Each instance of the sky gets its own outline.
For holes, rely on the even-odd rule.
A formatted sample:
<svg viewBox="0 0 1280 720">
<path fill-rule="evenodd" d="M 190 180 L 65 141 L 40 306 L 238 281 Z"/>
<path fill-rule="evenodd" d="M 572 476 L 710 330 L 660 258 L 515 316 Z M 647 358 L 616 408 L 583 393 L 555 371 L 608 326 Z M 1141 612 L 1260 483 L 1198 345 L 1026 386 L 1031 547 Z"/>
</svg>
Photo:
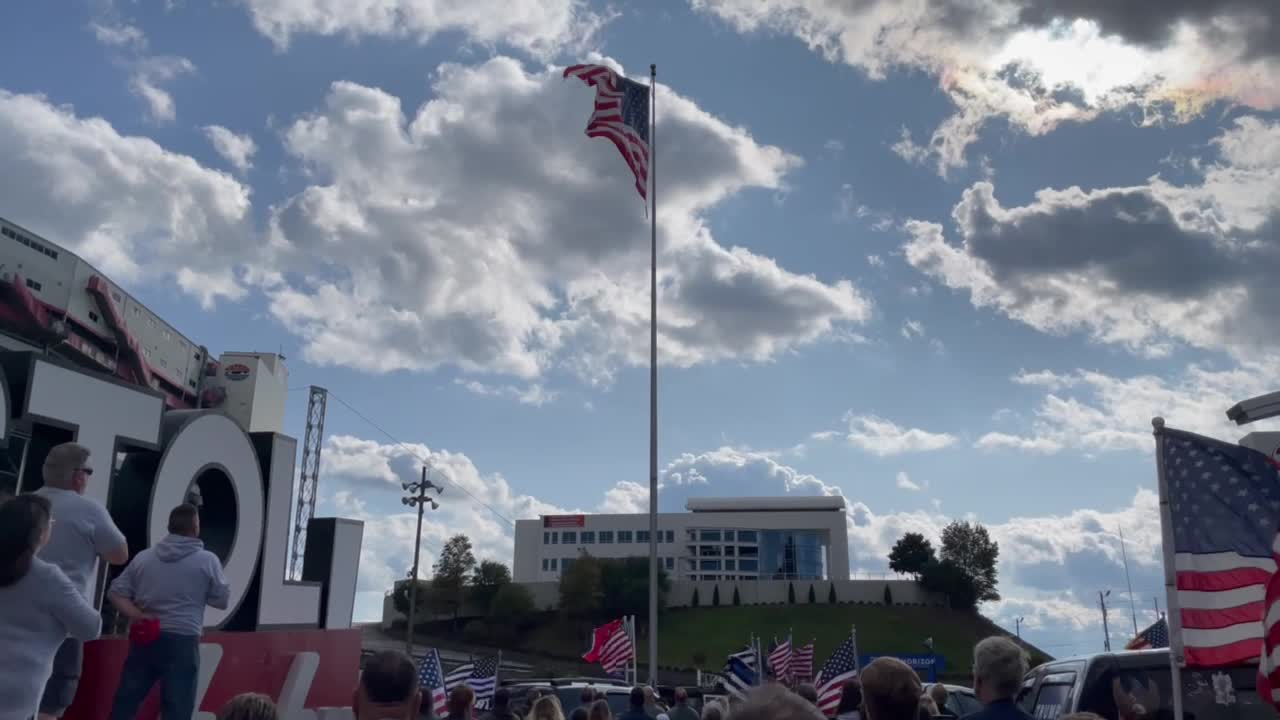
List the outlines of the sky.
<svg viewBox="0 0 1280 720">
<path fill-rule="evenodd" d="M 400 486 L 429 462 L 446 492 L 425 521 L 422 551 L 432 557 L 450 534 L 468 533 L 481 557 L 512 561 L 512 520 L 563 511 L 637 511 L 648 506 L 648 218 L 626 165 L 610 143 L 584 136 L 594 91 L 561 75 L 567 64 L 599 63 L 642 81 L 656 63 L 660 506 L 677 512 L 691 496 L 842 494 L 847 500 L 852 572 L 880 577 L 890 545 L 907 530 L 935 537 L 954 518 L 983 522 L 1000 544 L 1000 594 L 982 610 L 1057 656 L 1102 649 L 1098 592 L 1109 590 L 1115 642 L 1133 636 L 1119 534 L 1124 533 L 1139 626 L 1164 604 L 1151 419 L 1232 441 L 1243 435 L 1223 414 L 1236 401 L 1272 390 L 1280 350 L 1273 307 L 1280 298 L 1280 7 L 1270 0 L 1099 3 L 1078 0 L 666 0 L 601 3 L 587 0 L 238 0 L 218 3 L 91 0 L 82 4 L 6 3 L 0 69 L 0 215 L 77 252 L 210 350 L 283 351 L 290 371 L 287 432 L 301 439 L 308 384 L 329 389 L 318 512 L 365 519 L 357 619 L 377 618 L 383 592 L 411 566 L 414 519 L 400 503 Z"/>
</svg>

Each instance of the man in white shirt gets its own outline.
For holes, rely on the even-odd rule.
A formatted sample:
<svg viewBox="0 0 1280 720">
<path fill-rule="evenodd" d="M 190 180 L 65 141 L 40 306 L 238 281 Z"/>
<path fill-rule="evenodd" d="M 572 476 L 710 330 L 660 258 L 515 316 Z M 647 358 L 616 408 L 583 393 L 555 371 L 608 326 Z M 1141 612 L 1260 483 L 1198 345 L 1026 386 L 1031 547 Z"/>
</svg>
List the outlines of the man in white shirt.
<svg viewBox="0 0 1280 720">
<path fill-rule="evenodd" d="M 125 564 L 129 558 L 127 542 L 104 506 L 82 495 L 94 471 L 89 462 L 90 451 L 75 443 L 64 443 L 50 449 L 42 468 L 44 486 L 35 493 L 48 499 L 51 506 L 50 540 L 39 554 L 40 558 L 58 567 L 90 604 L 99 557 L 112 564 Z M 52 674 L 46 683 L 39 710 L 39 720 L 53 720 L 63 714 L 74 698 L 80 677 L 84 643 L 68 636 L 55 655 Z"/>
</svg>

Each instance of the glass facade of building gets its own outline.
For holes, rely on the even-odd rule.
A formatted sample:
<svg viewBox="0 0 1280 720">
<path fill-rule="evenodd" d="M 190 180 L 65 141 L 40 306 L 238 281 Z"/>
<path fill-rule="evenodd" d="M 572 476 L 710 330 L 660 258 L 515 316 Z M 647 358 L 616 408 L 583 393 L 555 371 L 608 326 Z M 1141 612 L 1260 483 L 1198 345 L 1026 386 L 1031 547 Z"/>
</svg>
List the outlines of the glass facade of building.
<svg viewBox="0 0 1280 720">
<path fill-rule="evenodd" d="M 823 533 L 816 531 L 798 530 L 689 529 L 686 534 L 687 556 L 682 559 L 680 576 L 685 579 L 714 580 L 787 579 L 823 579 L 827 578 L 826 557 L 827 549 Z"/>
</svg>

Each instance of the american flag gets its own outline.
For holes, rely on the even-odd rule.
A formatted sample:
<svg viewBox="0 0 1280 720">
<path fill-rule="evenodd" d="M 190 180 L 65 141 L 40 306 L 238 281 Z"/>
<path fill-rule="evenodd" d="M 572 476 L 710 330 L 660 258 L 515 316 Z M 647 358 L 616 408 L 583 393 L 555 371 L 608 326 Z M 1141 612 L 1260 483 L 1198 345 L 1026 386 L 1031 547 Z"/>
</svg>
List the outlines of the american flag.
<svg viewBox="0 0 1280 720">
<path fill-rule="evenodd" d="M 857 677 L 857 653 L 855 641 L 851 635 L 839 646 L 824 666 L 817 680 L 818 699 L 818 707 L 826 715 L 833 716 L 839 704 L 844 682 Z"/>
<path fill-rule="evenodd" d="M 476 694 L 476 709 L 487 709 L 492 700 L 497 684 L 498 658 L 494 657 L 489 657 L 466 663 L 457 667 L 447 675 L 445 681 L 447 690 L 452 690 L 465 682 Z"/>
<path fill-rule="evenodd" d="M 1156 622 L 1141 632 L 1125 646 L 1125 650 L 1152 649 L 1168 648 L 1169 644 L 1168 626 L 1166 619 L 1162 617 Z"/>
<path fill-rule="evenodd" d="M 624 673 L 635 655 L 633 641 L 626 630 L 624 620 L 618 619 L 594 630 L 591 648 L 583 656 L 584 661 L 591 663 L 599 663 L 608 675 L 619 675 Z"/>
<path fill-rule="evenodd" d="M 743 650 L 729 655 L 722 676 L 722 680 L 728 692 L 738 698 L 744 698 L 750 691 L 751 687 L 757 684 L 757 652 L 754 642 Z"/>
<path fill-rule="evenodd" d="M 430 696 L 435 717 L 445 717 L 447 713 L 447 695 L 442 667 L 438 653 L 435 649 L 431 649 L 420 659 L 419 672 L 419 688 Z"/>
<path fill-rule="evenodd" d="M 775 640 L 768 656 L 768 662 L 771 675 L 777 680 L 784 683 L 790 681 L 793 675 L 793 655 L 791 639 L 788 638 L 780 644 Z"/>
<path fill-rule="evenodd" d="M 814 642 L 810 643 L 795 649 L 792 658 L 792 674 L 796 683 L 811 682 L 813 677 Z"/>
<path fill-rule="evenodd" d="M 1189 667 L 1218 667 L 1253 661 L 1263 654 L 1263 619 L 1268 613 L 1268 584 L 1276 570 L 1277 518 L 1280 514 L 1280 476 L 1265 456 L 1255 450 L 1172 429 L 1161 430 L 1162 465 L 1172 531 L 1180 636 L 1173 638 L 1176 647 L 1181 644 Z"/>
<path fill-rule="evenodd" d="M 623 77 L 608 67 L 597 65 L 573 65 L 564 70 L 564 78 L 577 77 L 596 89 L 595 106 L 585 132 L 588 137 L 603 137 L 613 142 L 634 174 L 635 186 L 641 197 L 647 199 L 647 184 L 650 152 L 649 131 L 650 87 Z"/>
</svg>

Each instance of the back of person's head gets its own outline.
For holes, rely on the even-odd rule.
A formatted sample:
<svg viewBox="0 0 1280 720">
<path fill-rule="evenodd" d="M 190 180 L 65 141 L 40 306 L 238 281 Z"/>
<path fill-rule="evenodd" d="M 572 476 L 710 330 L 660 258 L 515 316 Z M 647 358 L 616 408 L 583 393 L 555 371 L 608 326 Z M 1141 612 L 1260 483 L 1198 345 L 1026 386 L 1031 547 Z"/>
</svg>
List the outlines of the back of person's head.
<svg viewBox="0 0 1280 720">
<path fill-rule="evenodd" d="M 568 716 L 568 720 L 589 720 L 589 712 L 586 705 L 579 705 L 573 709 Z"/>
<path fill-rule="evenodd" d="M 809 683 L 800 683 L 795 689 L 795 694 L 815 705 L 818 703 L 818 694 L 815 686 Z"/>
<path fill-rule="evenodd" d="M 0 587 L 12 586 L 28 574 L 36 554 L 47 539 L 50 515 L 50 502 L 40 495 L 24 494 L 9 499 L 0 505 Z"/>
<path fill-rule="evenodd" d="M 927 692 L 921 696 L 919 703 L 922 710 L 931 718 L 940 714 L 940 710 L 937 705 Z"/>
<path fill-rule="evenodd" d="M 169 516 L 167 528 L 168 532 L 172 534 L 195 537 L 198 533 L 199 521 L 198 509 L 193 505 L 185 503 L 172 508 Z"/>
<path fill-rule="evenodd" d="M 1026 654 L 1020 646 L 1005 636 L 993 636 L 982 640 L 975 646 L 973 671 L 975 696 L 984 704 L 1014 698 L 1020 689 L 1028 664 Z"/>
<path fill-rule="evenodd" d="M 580 693 L 580 702 L 584 705 L 589 705 L 597 699 L 596 695 L 597 691 L 591 686 L 585 686 Z"/>
<path fill-rule="evenodd" d="M 612 711 L 606 699 L 596 699 L 591 706 L 589 712 L 588 720 L 612 720 L 613 716 Z"/>
<path fill-rule="evenodd" d="M 850 712 L 859 711 L 862 703 L 862 694 L 860 685 L 857 680 L 849 680 L 842 685 L 840 701 L 836 711 L 837 715 L 845 714 Z"/>
<path fill-rule="evenodd" d="M 630 707 L 633 709 L 640 709 L 644 707 L 646 699 L 646 693 L 644 688 L 634 686 L 630 692 L 629 699 Z"/>
<path fill-rule="evenodd" d="M 497 688 L 494 693 L 492 701 L 493 708 L 496 710 L 505 710 L 509 708 L 510 704 L 510 691 L 505 688 Z"/>
<path fill-rule="evenodd" d="M 929 688 L 928 692 L 940 712 L 944 712 L 948 698 L 948 692 L 945 686 L 941 683 L 933 683 Z"/>
<path fill-rule="evenodd" d="M 644 701 L 646 705 L 654 704 L 656 701 L 656 694 L 654 690 L 651 686 L 644 686 L 643 689 L 644 697 Z"/>
<path fill-rule="evenodd" d="M 223 706 L 217 716 L 217 720 L 278 720 L 279 716 L 276 706 L 269 696 L 256 693 L 243 693 L 234 697 Z"/>
<path fill-rule="evenodd" d="M 452 689 L 449 693 L 447 703 L 449 716 L 453 718 L 470 718 L 475 702 L 475 692 L 468 684 L 461 684 Z"/>
<path fill-rule="evenodd" d="M 688 703 L 688 691 L 683 687 L 677 687 L 674 691 L 674 701 L 678 704 Z"/>
<path fill-rule="evenodd" d="M 748 695 L 743 703 L 732 711 L 732 720 L 823 720 L 824 716 L 814 702 L 777 684 L 757 687 Z"/>
<path fill-rule="evenodd" d="M 718 701 L 712 701 L 703 705 L 701 716 L 701 720 L 725 720 L 727 714 L 723 705 Z"/>
<path fill-rule="evenodd" d="M 564 716 L 558 698 L 553 694 L 551 695 L 546 695 L 537 699 L 532 706 L 528 716 L 529 720 L 564 720 Z"/>
<path fill-rule="evenodd" d="M 42 467 L 42 475 L 44 484 L 51 487 L 68 490 L 82 491 L 84 475 L 77 475 L 77 471 L 85 468 L 90 454 L 87 448 L 74 442 L 66 442 L 50 448 Z"/>
<path fill-rule="evenodd" d="M 377 653 L 368 659 L 361 675 L 355 698 L 355 713 L 358 720 L 372 720 L 384 718 L 417 718 L 421 703 L 421 695 L 418 685 L 418 676 L 413 663 L 409 656 L 400 651 L 390 650 Z"/>
<path fill-rule="evenodd" d="M 916 720 L 923 688 L 917 674 L 903 662 L 895 658 L 882 657 L 876 659 L 862 670 L 860 679 L 864 706 L 869 720 Z"/>
</svg>

